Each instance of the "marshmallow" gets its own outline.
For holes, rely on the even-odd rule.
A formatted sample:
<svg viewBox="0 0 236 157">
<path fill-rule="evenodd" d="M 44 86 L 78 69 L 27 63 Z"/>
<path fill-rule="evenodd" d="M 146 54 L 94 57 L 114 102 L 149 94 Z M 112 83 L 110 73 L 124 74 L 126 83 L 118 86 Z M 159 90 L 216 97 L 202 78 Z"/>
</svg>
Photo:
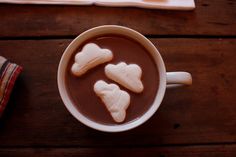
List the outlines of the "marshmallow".
<svg viewBox="0 0 236 157">
<path fill-rule="evenodd" d="M 141 93 L 143 91 L 144 87 L 141 80 L 142 70 L 139 66 L 135 64 L 131 64 L 127 65 L 126 63 L 122 62 L 116 65 L 112 64 L 110 64 L 106 65 L 105 69 L 105 73 L 107 77 L 116 82 L 120 84 L 126 88 L 132 91 L 137 93 Z"/>
<path fill-rule="evenodd" d="M 98 65 L 112 60 L 113 56 L 112 52 L 110 50 L 106 49 L 102 49 L 97 45 L 93 43 L 88 43 L 90 44 L 86 44 L 83 48 L 82 51 L 78 52 L 75 56 L 75 61 L 71 68 L 72 73 L 76 76 L 80 76 L 87 72 L 90 69 Z"/>
<path fill-rule="evenodd" d="M 128 107 L 130 103 L 130 96 L 127 92 L 122 90 L 115 84 L 109 84 L 102 80 L 98 80 L 94 85 L 94 92 L 95 92 L 97 96 L 99 96 L 105 105 L 107 109 L 110 113 L 115 122 L 123 122 L 126 116 L 126 110 Z"/>
</svg>

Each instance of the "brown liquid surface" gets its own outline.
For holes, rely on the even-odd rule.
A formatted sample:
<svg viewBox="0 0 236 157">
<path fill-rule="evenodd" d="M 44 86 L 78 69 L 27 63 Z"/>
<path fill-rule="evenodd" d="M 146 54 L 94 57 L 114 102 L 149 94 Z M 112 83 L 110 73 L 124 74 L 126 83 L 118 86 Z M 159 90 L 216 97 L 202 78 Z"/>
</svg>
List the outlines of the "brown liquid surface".
<svg viewBox="0 0 236 157">
<path fill-rule="evenodd" d="M 117 124 L 113 120 L 110 114 L 107 110 L 105 106 L 100 99 L 93 90 L 93 86 L 97 80 L 103 80 L 109 83 L 116 83 L 106 78 L 104 71 L 105 64 L 100 65 L 94 68 L 89 70 L 87 73 L 80 77 L 76 77 L 72 74 L 70 70 L 72 65 L 74 61 L 74 57 L 77 52 L 81 51 L 82 47 L 87 43 L 95 43 L 100 46 L 98 47 L 110 49 L 113 53 L 114 57 L 110 63 L 116 64 L 122 61 L 126 62 L 127 64 L 134 63 L 138 65 L 142 68 L 142 80 L 144 87 L 143 93 L 137 94 L 132 92 L 118 84 L 121 89 L 126 91 L 130 94 L 131 98 L 130 106 L 128 107 L 125 121 L 122 123 L 126 123 L 135 120 L 141 116 L 149 109 L 153 102 L 159 85 L 159 77 L 157 69 L 155 64 L 152 58 L 147 50 L 140 44 L 132 39 L 126 37 L 114 35 L 105 35 L 101 37 L 96 37 L 89 40 L 82 44 L 72 56 L 67 67 L 66 83 L 67 89 L 72 100 L 77 107 L 80 112 L 90 119 L 99 123 L 113 125 Z"/>
</svg>

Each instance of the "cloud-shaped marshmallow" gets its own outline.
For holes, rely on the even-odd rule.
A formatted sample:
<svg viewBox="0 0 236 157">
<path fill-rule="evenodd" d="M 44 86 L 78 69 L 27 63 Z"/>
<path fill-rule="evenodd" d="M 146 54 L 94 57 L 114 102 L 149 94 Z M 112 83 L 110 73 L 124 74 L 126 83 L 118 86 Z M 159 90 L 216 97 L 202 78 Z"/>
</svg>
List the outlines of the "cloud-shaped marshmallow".
<svg viewBox="0 0 236 157">
<path fill-rule="evenodd" d="M 107 109 L 110 113 L 115 122 L 123 122 L 126 116 L 126 110 L 128 107 L 130 103 L 130 96 L 127 92 L 122 90 L 115 84 L 109 84 L 102 80 L 98 80 L 94 85 L 94 90 L 96 94 L 96 95 L 100 97 L 102 101 L 105 105 Z"/>
<path fill-rule="evenodd" d="M 87 72 L 90 69 L 98 65 L 112 60 L 113 56 L 112 52 L 110 50 L 106 49 L 102 49 L 97 45 L 93 43 L 88 43 L 83 47 L 82 51 L 78 52 L 75 56 L 75 61 L 71 68 L 72 73 L 76 76 L 80 76 Z"/>
<path fill-rule="evenodd" d="M 132 91 L 137 93 L 141 93 L 143 91 L 144 87 L 141 80 L 142 70 L 138 65 L 134 64 L 130 64 L 128 65 L 124 62 L 120 62 L 120 63 L 116 65 L 112 64 L 108 64 L 105 68 L 105 73 L 107 77 L 116 82 L 120 84 L 126 88 Z"/>
</svg>

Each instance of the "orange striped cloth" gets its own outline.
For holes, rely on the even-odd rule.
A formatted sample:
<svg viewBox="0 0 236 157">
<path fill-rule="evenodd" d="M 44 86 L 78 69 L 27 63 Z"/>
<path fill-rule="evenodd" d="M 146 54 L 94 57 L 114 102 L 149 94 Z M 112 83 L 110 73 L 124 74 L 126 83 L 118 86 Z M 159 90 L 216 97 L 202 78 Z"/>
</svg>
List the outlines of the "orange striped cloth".
<svg viewBox="0 0 236 157">
<path fill-rule="evenodd" d="M 22 71 L 22 67 L 16 64 L 12 63 L 11 63 L 6 59 L 4 57 L 0 56 L 0 117 L 3 112 L 9 99 L 11 91 L 12 91 L 13 87 L 18 76 L 21 72 Z"/>
</svg>

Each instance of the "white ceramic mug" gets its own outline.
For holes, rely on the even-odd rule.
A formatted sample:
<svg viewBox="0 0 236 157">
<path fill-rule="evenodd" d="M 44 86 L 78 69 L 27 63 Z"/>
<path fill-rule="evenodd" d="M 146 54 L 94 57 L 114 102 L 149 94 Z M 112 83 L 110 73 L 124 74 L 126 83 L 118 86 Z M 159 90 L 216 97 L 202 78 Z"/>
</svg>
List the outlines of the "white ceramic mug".
<svg viewBox="0 0 236 157">
<path fill-rule="evenodd" d="M 119 132 L 129 130 L 134 128 L 144 123 L 156 112 L 160 105 L 162 101 L 168 84 L 177 85 L 192 85 L 192 78 L 190 73 L 184 72 L 166 72 L 165 65 L 161 56 L 156 47 L 144 36 L 136 31 L 129 28 L 120 26 L 112 25 L 104 25 L 106 26 L 101 26 L 90 29 L 84 32 L 72 41 L 66 49 L 63 54 L 60 61 L 58 69 L 58 73 L 57 78 L 60 95 L 66 107 L 73 116 L 78 120 L 89 127 L 100 131 L 111 132 Z M 91 38 L 97 36 L 104 35 L 106 34 L 114 34 L 123 35 L 131 38 L 137 41 L 146 48 L 153 58 L 156 64 L 156 66 L 159 72 L 159 81 L 160 81 L 158 90 L 154 101 L 148 111 L 139 118 L 133 121 L 123 124 L 111 125 L 107 125 L 96 122 L 91 120 L 81 113 L 79 111 L 73 103 L 68 94 L 66 89 L 65 80 L 66 68 L 70 58 L 74 51 L 83 43 L 87 40 Z"/>
</svg>

